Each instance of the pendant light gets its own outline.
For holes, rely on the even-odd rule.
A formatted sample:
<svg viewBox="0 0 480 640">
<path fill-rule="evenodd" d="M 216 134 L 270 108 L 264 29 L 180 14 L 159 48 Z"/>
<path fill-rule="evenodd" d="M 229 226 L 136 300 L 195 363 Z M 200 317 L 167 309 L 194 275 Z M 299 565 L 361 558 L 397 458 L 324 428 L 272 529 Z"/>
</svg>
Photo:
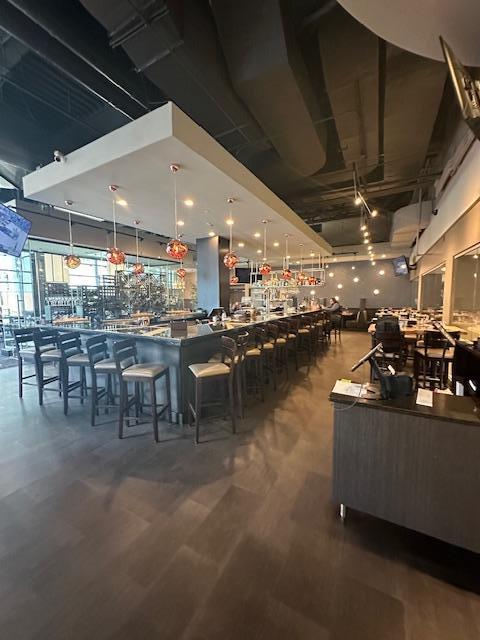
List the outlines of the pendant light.
<svg viewBox="0 0 480 640">
<path fill-rule="evenodd" d="M 72 229 L 71 214 L 69 210 L 68 214 L 69 228 L 69 237 L 70 251 L 69 255 L 65 256 L 64 260 L 66 265 L 70 269 L 76 269 L 81 264 L 81 260 L 78 256 L 74 254 L 73 242 L 72 237 Z"/>
<path fill-rule="evenodd" d="M 231 270 L 235 268 L 235 267 L 238 262 L 238 257 L 232 250 L 232 230 L 234 222 L 231 212 L 231 206 L 229 212 L 229 217 L 226 221 L 226 223 L 229 227 L 229 251 L 224 257 L 224 263 L 225 267 Z M 228 198 L 226 202 L 230 205 L 234 202 L 234 198 Z"/>
<path fill-rule="evenodd" d="M 290 281 L 292 277 L 292 273 L 289 267 L 288 243 L 288 239 L 289 235 L 285 233 L 285 254 L 283 268 L 281 276 L 281 279 L 285 281 Z"/>
<path fill-rule="evenodd" d="M 183 266 L 183 262 L 181 262 L 181 266 L 178 268 L 176 272 L 178 277 L 182 280 L 186 277 L 186 273 L 187 273 Z"/>
<path fill-rule="evenodd" d="M 180 167 L 176 164 L 170 164 L 170 170 L 173 176 L 174 207 L 174 238 L 169 241 L 166 248 L 166 253 L 172 258 L 176 260 L 182 261 L 188 252 L 188 246 L 178 238 L 178 228 L 177 205 L 177 194 L 176 175 Z"/>
<path fill-rule="evenodd" d="M 125 253 L 119 249 L 117 247 L 116 220 L 116 200 L 114 195 L 118 188 L 116 185 L 109 185 L 109 189 L 112 194 L 112 204 L 113 226 L 113 246 L 107 250 L 107 259 L 111 264 L 115 265 L 119 265 L 124 264 L 125 260 Z"/>
<path fill-rule="evenodd" d="M 317 284 L 320 286 L 325 286 L 326 284 L 325 271 L 325 264 L 323 258 L 320 253 L 319 255 L 318 253 L 319 267 L 319 273 L 318 280 Z"/>
<path fill-rule="evenodd" d="M 307 279 L 306 275 L 303 271 L 303 244 L 300 244 L 301 257 L 300 260 L 300 271 L 297 276 L 297 280 L 298 284 L 304 284 Z"/>
<path fill-rule="evenodd" d="M 269 275 L 271 271 L 271 267 L 267 260 L 267 228 L 268 220 L 261 220 L 264 225 L 264 241 L 263 262 L 258 270 L 261 275 Z"/>
<path fill-rule="evenodd" d="M 237 277 L 234 271 L 234 276 L 233 274 L 230 278 L 230 285 L 234 285 L 238 284 L 239 280 L 239 279 L 238 275 Z"/>
<path fill-rule="evenodd" d="M 136 245 L 136 262 L 133 264 L 132 269 L 133 273 L 138 276 L 142 275 L 145 271 L 144 266 L 139 259 L 139 248 L 138 229 L 138 225 L 141 221 L 137 219 L 138 220 L 134 220 L 135 227 Z"/>
</svg>

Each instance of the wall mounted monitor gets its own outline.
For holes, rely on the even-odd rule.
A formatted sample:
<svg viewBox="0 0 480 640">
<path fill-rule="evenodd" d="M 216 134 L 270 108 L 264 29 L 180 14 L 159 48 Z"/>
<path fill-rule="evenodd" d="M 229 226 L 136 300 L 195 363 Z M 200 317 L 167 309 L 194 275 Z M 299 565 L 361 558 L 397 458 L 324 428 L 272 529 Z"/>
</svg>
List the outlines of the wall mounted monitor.
<svg viewBox="0 0 480 640">
<path fill-rule="evenodd" d="M 31 228 L 31 222 L 0 202 L 0 253 L 2 253 L 16 257 L 20 256 Z"/>
<path fill-rule="evenodd" d="M 395 276 L 408 275 L 409 271 L 408 261 L 405 256 L 401 256 L 393 259 L 392 262 Z"/>
</svg>

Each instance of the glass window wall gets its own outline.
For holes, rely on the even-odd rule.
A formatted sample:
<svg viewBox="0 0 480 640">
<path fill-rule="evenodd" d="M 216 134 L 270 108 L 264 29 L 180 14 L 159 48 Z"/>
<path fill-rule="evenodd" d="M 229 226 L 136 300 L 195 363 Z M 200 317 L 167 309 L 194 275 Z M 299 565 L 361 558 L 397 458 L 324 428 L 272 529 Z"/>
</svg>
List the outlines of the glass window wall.
<svg viewBox="0 0 480 640">
<path fill-rule="evenodd" d="M 474 341 L 480 337 L 480 247 L 479 244 L 465 253 L 455 258 L 454 262 L 453 287 L 453 299 L 452 303 L 453 313 L 452 319 L 453 323 L 461 328 L 464 333 L 461 337 Z"/>
</svg>

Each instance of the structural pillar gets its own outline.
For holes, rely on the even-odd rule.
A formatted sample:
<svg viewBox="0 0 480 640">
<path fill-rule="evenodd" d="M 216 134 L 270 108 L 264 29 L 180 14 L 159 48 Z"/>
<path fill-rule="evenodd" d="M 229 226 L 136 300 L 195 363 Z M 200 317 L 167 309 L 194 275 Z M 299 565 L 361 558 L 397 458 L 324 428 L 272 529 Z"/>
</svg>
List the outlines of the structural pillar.
<svg viewBox="0 0 480 640">
<path fill-rule="evenodd" d="M 198 306 L 210 313 L 213 308 L 223 307 L 228 314 L 229 308 L 230 284 L 230 272 L 225 266 L 223 262 L 224 257 L 228 251 L 229 245 L 228 240 L 219 236 L 201 238 L 196 240 L 197 256 L 197 294 Z"/>
</svg>

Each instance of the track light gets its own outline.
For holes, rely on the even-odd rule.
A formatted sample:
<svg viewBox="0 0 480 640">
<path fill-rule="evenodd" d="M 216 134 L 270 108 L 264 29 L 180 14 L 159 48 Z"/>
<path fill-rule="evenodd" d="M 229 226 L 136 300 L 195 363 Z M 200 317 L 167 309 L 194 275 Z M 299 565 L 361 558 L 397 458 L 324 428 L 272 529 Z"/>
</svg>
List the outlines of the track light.
<svg viewBox="0 0 480 640">
<path fill-rule="evenodd" d="M 371 212 L 371 217 L 373 218 L 377 216 L 378 215 L 378 211 L 375 209 L 374 208 Z"/>
<path fill-rule="evenodd" d="M 358 206 L 362 204 L 362 198 L 360 194 L 358 194 L 355 196 L 354 203 L 357 207 Z"/>
</svg>

